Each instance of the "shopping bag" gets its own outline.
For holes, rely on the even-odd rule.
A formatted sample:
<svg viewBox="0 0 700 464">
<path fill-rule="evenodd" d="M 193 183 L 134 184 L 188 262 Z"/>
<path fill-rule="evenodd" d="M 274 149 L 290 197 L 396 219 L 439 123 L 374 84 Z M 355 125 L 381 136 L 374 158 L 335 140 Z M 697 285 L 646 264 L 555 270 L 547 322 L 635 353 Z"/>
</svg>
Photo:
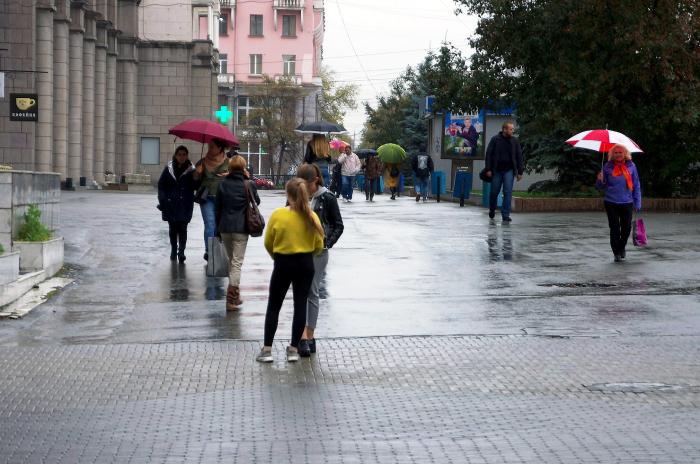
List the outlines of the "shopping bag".
<svg viewBox="0 0 700 464">
<path fill-rule="evenodd" d="M 645 225 L 643 219 L 638 218 L 633 221 L 633 244 L 638 247 L 642 247 L 647 245 L 647 237 Z"/>
<path fill-rule="evenodd" d="M 207 249 L 208 255 L 207 267 L 206 272 L 208 277 L 227 277 L 229 273 L 228 267 L 229 265 L 229 259 L 223 244 L 217 237 L 210 237 L 208 240 L 208 245 Z"/>
</svg>

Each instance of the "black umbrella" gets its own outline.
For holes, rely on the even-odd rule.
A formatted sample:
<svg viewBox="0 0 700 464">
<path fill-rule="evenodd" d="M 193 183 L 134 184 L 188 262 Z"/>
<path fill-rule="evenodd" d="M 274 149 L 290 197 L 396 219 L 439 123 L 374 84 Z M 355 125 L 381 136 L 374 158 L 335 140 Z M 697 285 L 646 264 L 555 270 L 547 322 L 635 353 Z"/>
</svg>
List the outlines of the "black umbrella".
<svg viewBox="0 0 700 464">
<path fill-rule="evenodd" d="M 366 158 L 369 156 L 375 156 L 377 155 L 377 151 L 373 149 L 360 149 L 355 152 L 359 158 Z"/>
<path fill-rule="evenodd" d="M 319 134 L 323 135 L 330 134 L 344 134 L 348 131 L 340 124 L 336 124 L 324 121 L 315 121 L 317 122 L 306 123 L 299 125 L 295 130 L 296 133 L 303 134 Z"/>
</svg>

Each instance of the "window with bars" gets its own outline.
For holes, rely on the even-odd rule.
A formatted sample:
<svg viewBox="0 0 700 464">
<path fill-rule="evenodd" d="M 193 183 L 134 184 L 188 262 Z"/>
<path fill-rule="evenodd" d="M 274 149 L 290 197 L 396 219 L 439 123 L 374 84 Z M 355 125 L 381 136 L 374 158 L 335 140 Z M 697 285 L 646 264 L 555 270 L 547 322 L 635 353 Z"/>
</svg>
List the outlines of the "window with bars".
<svg viewBox="0 0 700 464">
<path fill-rule="evenodd" d="M 237 108 L 236 112 L 237 116 L 237 125 L 242 126 L 247 126 L 251 125 L 258 126 L 262 125 L 262 120 L 258 119 L 254 121 L 251 117 L 251 113 L 255 108 L 255 101 L 253 97 L 245 96 L 239 96 L 237 100 Z"/>
<path fill-rule="evenodd" d="M 250 15 L 250 36 L 259 37 L 263 37 L 263 15 L 253 14 L 255 15 Z"/>
<path fill-rule="evenodd" d="M 282 37 L 296 37 L 296 16 L 292 15 L 283 15 L 282 20 L 282 26 L 283 24 L 282 33 Z"/>
<path fill-rule="evenodd" d="M 291 76 L 295 75 L 295 69 L 296 55 L 282 55 L 283 67 L 283 74 L 287 76 Z"/>
<path fill-rule="evenodd" d="M 250 75 L 262 75 L 262 54 L 250 54 Z"/>
</svg>

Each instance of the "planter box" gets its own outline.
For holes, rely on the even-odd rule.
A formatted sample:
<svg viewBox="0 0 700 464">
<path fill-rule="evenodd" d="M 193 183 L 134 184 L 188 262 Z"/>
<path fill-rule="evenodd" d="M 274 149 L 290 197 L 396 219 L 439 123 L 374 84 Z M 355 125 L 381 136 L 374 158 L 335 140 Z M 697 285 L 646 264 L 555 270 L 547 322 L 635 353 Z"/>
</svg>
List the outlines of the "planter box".
<svg viewBox="0 0 700 464">
<path fill-rule="evenodd" d="M 62 268 L 64 260 L 64 239 L 61 237 L 43 242 L 29 242 L 15 241 L 13 244 L 13 251 L 20 251 L 20 263 L 19 267 L 21 272 L 30 272 L 44 270 L 48 278 L 52 276 Z"/>
<path fill-rule="evenodd" d="M 6 252 L 0 256 L 0 285 L 4 285 L 15 281 L 19 278 L 20 262 L 20 254 L 17 252 Z"/>
</svg>

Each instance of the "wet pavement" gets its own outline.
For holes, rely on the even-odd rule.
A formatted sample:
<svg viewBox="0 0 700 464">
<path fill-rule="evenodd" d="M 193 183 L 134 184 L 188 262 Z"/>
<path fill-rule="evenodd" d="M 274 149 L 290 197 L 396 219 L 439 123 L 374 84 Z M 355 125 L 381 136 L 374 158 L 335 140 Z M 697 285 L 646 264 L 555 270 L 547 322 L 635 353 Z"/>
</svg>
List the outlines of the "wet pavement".
<svg viewBox="0 0 700 464">
<path fill-rule="evenodd" d="M 614 264 L 607 245 L 607 229 L 604 214 L 515 214 L 512 225 L 490 222 L 483 209 L 447 203 L 418 204 L 405 196 L 394 202 L 383 196 L 371 205 L 358 196 L 351 204 L 340 203 L 347 229 L 332 253 L 317 334 L 324 337 L 352 337 L 397 335 L 508 334 L 575 335 L 700 334 L 700 239 L 700 215 L 645 214 L 651 245 L 643 250 L 630 247 L 626 264 Z M 160 220 L 155 195 L 82 192 L 62 195 L 62 232 L 66 239 L 66 262 L 78 281 L 22 321 L 0 322 L 0 345 L 27 345 L 47 343 L 135 343 L 191 340 L 261 339 L 272 262 L 264 250 L 262 238 L 250 238 L 240 288 L 245 302 L 241 312 L 227 315 L 223 308 L 226 280 L 205 277 L 201 217 L 197 209 L 189 229 L 188 258 L 184 265 L 170 263 L 166 224 Z M 285 201 L 280 192 L 263 192 L 262 211 L 266 215 Z M 288 338 L 291 310 L 289 300 L 282 313 L 279 335 Z"/>
<path fill-rule="evenodd" d="M 483 209 L 447 203 L 416 204 L 412 198 L 340 204 L 347 230 L 332 252 L 318 329 L 319 354 L 295 364 L 286 364 L 283 354 L 291 323 L 291 300 L 283 309 L 273 365 L 260 365 L 253 360 L 261 342 L 271 262 L 259 237 L 249 241 L 241 285 L 245 304 L 239 313 L 224 312 L 225 280 L 205 277 L 201 217 L 195 211 L 185 265 L 170 263 L 166 224 L 160 221 L 155 195 L 81 192 L 62 195 L 62 233 L 66 239 L 67 273 L 77 281 L 20 320 L 0 320 L 0 462 L 17 463 L 131 462 L 135 463 L 246 462 L 305 463 L 700 463 L 700 215 L 645 214 L 651 246 L 640 250 L 630 248 L 626 264 L 612 264 L 604 214 L 515 214 L 512 225 L 490 222 Z M 264 215 L 285 202 L 280 193 L 262 193 Z"/>
</svg>

